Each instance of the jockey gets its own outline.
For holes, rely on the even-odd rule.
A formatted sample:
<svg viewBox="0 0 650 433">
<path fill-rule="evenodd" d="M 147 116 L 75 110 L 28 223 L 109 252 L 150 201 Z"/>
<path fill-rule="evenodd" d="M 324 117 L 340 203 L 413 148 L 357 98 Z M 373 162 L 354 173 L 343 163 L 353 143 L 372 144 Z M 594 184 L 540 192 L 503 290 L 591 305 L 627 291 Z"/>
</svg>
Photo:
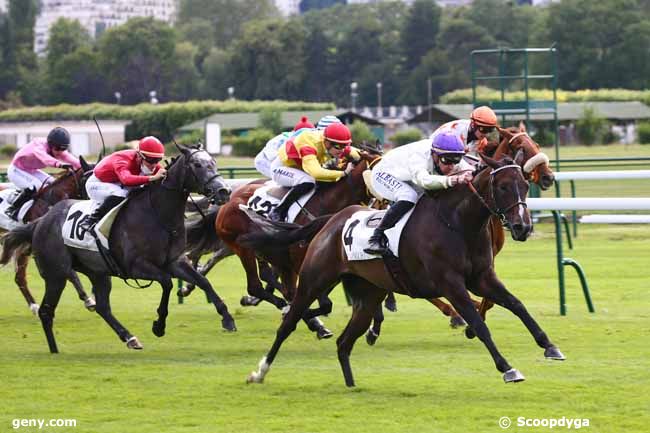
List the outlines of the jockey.
<svg viewBox="0 0 650 433">
<path fill-rule="evenodd" d="M 53 167 L 67 169 L 78 169 L 81 165 L 78 158 L 67 151 L 70 143 L 70 134 L 65 128 L 57 127 L 51 130 L 46 138 L 36 138 L 23 147 L 17 152 L 7 170 L 8 178 L 17 188 L 22 190 L 20 194 L 4 212 L 13 219 L 17 220 L 17 214 L 24 203 L 28 201 L 38 189 L 51 182 L 54 178 L 40 169 L 47 167 Z"/>
<path fill-rule="evenodd" d="M 274 159 L 277 157 L 279 148 L 291 137 L 303 129 L 313 129 L 314 125 L 310 122 L 306 116 L 303 116 L 295 126 L 292 132 L 284 132 L 276 136 L 267 142 L 264 148 L 256 155 L 254 162 L 255 167 L 260 173 L 269 178 L 272 177 L 270 166 Z"/>
<path fill-rule="evenodd" d="M 389 252 L 384 231 L 394 226 L 415 204 L 419 197 L 421 189 L 432 190 L 446 189 L 456 185 L 469 183 L 472 179 L 473 166 L 463 160 L 465 149 L 460 139 L 455 134 L 439 134 L 431 141 L 426 139 L 401 146 L 390 151 L 383 158 L 372 170 L 372 187 L 382 198 L 393 202 L 370 238 L 368 248 L 364 249 L 367 254 L 382 255 Z"/>
<path fill-rule="evenodd" d="M 323 130 L 328 126 L 331 124 L 336 123 L 342 123 L 340 119 L 337 117 L 333 115 L 326 115 L 319 120 L 316 126 L 317 130 Z"/>
<path fill-rule="evenodd" d="M 486 106 L 480 106 L 473 110 L 469 119 L 460 119 L 446 123 L 440 126 L 430 137 L 433 141 L 437 135 L 450 133 L 459 137 L 468 152 L 475 155 L 487 145 L 487 135 L 494 131 L 498 124 L 496 115 L 492 109 Z"/>
<path fill-rule="evenodd" d="M 321 166 L 331 157 L 337 158 L 350 157 L 354 160 L 360 160 L 359 152 L 350 146 L 352 140 L 350 130 L 341 123 L 332 123 L 323 130 L 307 130 L 296 136 L 289 139 L 279 151 L 278 156 L 271 165 L 272 175 L 272 180 L 282 186 L 293 187 L 281 202 L 269 215 L 271 220 L 281 221 L 285 219 L 290 206 L 303 195 L 310 191 L 315 185 L 316 181 L 332 182 L 337 181 L 351 172 L 353 165 L 349 164 L 344 171 L 326 169 Z"/>
<path fill-rule="evenodd" d="M 137 149 L 129 149 L 116 152 L 99 162 L 94 169 L 93 174 L 86 183 L 86 190 L 91 200 L 93 200 L 94 210 L 90 217 L 79 224 L 87 231 L 112 209 L 123 201 L 132 189 L 156 181 L 165 177 L 167 171 L 159 164 L 164 156 L 164 146 L 158 139 L 152 136 L 147 136 L 140 140 Z"/>
</svg>

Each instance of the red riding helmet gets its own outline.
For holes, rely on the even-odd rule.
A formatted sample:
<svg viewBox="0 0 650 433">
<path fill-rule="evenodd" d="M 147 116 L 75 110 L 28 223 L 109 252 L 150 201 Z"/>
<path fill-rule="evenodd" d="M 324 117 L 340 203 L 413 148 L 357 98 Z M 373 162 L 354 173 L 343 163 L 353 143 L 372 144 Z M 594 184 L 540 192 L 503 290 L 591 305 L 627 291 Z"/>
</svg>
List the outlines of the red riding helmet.
<svg viewBox="0 0 650 433">
<path fill-rule="evenodd" d="M 155 158 L 164 158 L 164 146 L 156 137 L 148 136 L 141 139 L 138 145 L 138 151 L 144 155 L 148 157 Z"/>
<path fill-rule="evenodd" d="M 324 132 L 324 136 L 326 140 L 336 143 L 341 144 L 348 145 L 352 142 L 351 133 L 347 126 L 341 123 L 332 123 L 325 128 Z"/>
<path fill-rule="evenodd" d="M 294 126 L 293 131 L 296 131 L 300 129 L 306 128 L 313 129 L 315 128 L 313 124 L 309 121 L 307 116 L 303 116 L 298 123 Z"/>
</svg>

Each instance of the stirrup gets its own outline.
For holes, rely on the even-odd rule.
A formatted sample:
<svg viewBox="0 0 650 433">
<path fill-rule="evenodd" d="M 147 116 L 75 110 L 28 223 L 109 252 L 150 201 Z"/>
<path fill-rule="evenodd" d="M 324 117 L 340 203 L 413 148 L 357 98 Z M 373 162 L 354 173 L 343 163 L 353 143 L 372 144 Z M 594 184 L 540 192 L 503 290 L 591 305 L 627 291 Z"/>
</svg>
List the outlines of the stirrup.
<svg viewBox="0 0 650 433">
<path fill-rule="evenodd" d="M 390 251 L 388 244 L 388 241 L 384 233 L 379 239 L 373 235 L 369 240 L 369 246 L 363 250 L 364 252 L 371 255 L 376 255 L 378 256 L 386 254 Z"/>
</svg>

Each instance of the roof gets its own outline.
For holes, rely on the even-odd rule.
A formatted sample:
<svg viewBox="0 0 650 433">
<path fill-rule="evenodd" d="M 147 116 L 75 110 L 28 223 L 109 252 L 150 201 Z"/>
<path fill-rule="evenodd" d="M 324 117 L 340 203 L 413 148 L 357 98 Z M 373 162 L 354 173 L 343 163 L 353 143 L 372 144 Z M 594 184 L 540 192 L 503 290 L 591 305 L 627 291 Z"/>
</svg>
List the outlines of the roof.
<svg viewBox="0 0 650 433">
<path fill-rule="evenodd" d="M 259 113 L 255 112 L 247 112 L 243 113 L 217 113 L 202 119 L 183 126 L 178 130 L 186 132 L 204 128 L 206 123 L 216 123 L 221 125 L 222 129 L 234 130 L 253 129 L 259 126 Z M 382 123 L 376 120 L 351 111 L 343 110 L 333 111 L 330 110 L 326 111 L 304 111 L 282 112 L 281 115 L 282 127 L 288 129 L 292 129 L 302 116 L 307 116 L 310 121 L 315 124 L 321 118 L 326 115 L 335 115 L 344 123 L 350 124 L 355 120 L 360 120 L 368 124 L 375 125 L 382 125 Z"/>
<path fill-rule="evenodd" d="M 629 101 L 625 102 L 562 102 L 557 104 L 558 121 L 571 121 L 583 118 L 585 109 L 589 107 L 593 108 L 598 116 L 611 120 L 633 120 L 650 119 L 650 107 L 638 101 Z M 423 112 L 409 119 L 407 123 L 434 122 L 445 122 L 462 118 L 469 118 L 473 108 L 473 104 L 434 104 L 429 108 L 425 108 Z M 552 112 L 536 113 L 531 109 L 531 120 L 553 120 Z M 525 120 L 525 114 L 509 114 L 506 119 L 510 121 Z"/>
</svg>

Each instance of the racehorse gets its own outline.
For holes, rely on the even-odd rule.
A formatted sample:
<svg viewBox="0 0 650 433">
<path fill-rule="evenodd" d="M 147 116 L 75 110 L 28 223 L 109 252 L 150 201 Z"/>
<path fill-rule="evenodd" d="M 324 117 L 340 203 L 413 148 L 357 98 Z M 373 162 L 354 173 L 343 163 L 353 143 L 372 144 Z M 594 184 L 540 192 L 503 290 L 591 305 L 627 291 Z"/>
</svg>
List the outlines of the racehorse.
<svg viewBox="0 0 650 433">
<path fill-rule="evenodd" d="M 56 176 L 54 181 L 40 188 L 33 196 L 33 204 L 23 218 L 24 222 L 33 221 L 42 216 L 56 203 L 65 199 L 77 199 L 86 198 L 85 182 L 92 173 L 93 165 L 86 162 L 83 157 L 80 157 L 81 168 L 74 170 L 67 170 Z M 31 311 L 36 315 L 39 307 L 29 289 L 27 283 L 26 274 L 29 258 L 29 254 L 18 254 L 16 258 L 15 280 Z M 69 278 L 88 311 L 95 311 L 95 300 L 85 292 L 77 275 L 74 274 Z M 0 233 L 5 231 L 0 228 Z"/>
<path fill-rule="evenodd" d="M 256 190 L 263 185 L 259 183 L 252 183 L 241 187 L 233 193 L 229 202 L 222 206 L 217 215 L 215 229 L 218 236 L 234 253 L 238 255 L 247 275 L 247 291 L 250 296 L 269 302 L 281 309 L 287 305 L 285 299 L 291 299 L 295 290 L 297 276 L 306 248 L 305 244 L 294 245 L 290 248 L 280 248 L 270 257 L 264 257 L 277 271 L 282 280 L 281 288 L 284 299 L 274 295 L 263 288 L 258 275 L 256 251 L 239 244 L 238 237 L 252 230 L 259 230 L 246 213 L 240 209 L 240 205 L 245 205 Z M 294 221 L 299 224 L 303 224 L 315 217 L 334 213 L 349 205 L 367 202 L 371 199 L 363 179 L 363 171 L 380 158 L 380 152 L 367 150 L 360 152 L 361 158 L 350 174 L 337 182 L 327 182 L 319 183 L 314 194 L 306 204 Z M 307 326 L 321 338 L 328 338 L 332 335 L 318 319 L 313 318 Z M 326 297 L 320 300 L 323 304 L 332 304 Z"/>
<path fill-rule="evenodd" d="M 518 126 L 506 128 L 498 128 L 499 138 L 497 142 L 488 143 L 486 147 L 478 149 L 494 159 L 499 159 L 505 156 L 513 158 L 520 152 L 522 156 L 518 159 L 525 178 L 538 185 L 542 190 L 546 190 L 554 184 L 554 174 L 549 165 L 549 158 L 541 150 L 539 145 L 528 135 L 524 123 L 520 122 Z M 493 253 L 495 257 L 503 248 L 505 241 L 503 225 L 498 217 L 492 216 L 488 225 L 491 236 Z M 428 301 L 432 303 L 446 315 L 450 317 L 450 323 L 453 328 L 465 325 L 464 320 L 452 307 L 441 300 L 429 299 Z M 366 335 L 366 341 L 373 346 L 381 333 L 381 325 L 384 319 L 383 311 L 380 307 L 374 316 L 372 324 Z M 485 320 L 487 311 L 495 304 L 484 298 L 478 305 L 480 315 Z M 466 337 L 471 338 L 475 336 L 470 327 L 465 328 Z"/>
<path fill-rule="evenodd" d="M 98 252 L 69 247 L 63 243 L 62 228 L 70 208 L 76 201 L 66 200 L 58 203 L 43 217 L 25 226 L 13 230 L 3 236 L 3 248 L 0 264 L 6 264 L 13 255 L 31 249 L 40 272 L 47 285 L 39 314 L 51 353 L 58 353 L 52 326 L 56 308 L 66 281 L 76 271 L 84 273 L 92 281 L 97 301 L 96 311 L 131 349 L 142 349 L 141 343 L 114 317 L 110 306 L 111 274 L 127 278 L 157 281 L 163 288 L 157 318 L 153 323 L 152 332 L 159 337 L 164 336 L 170 294 L 173 286 L 172 278 L 176 277 L 195 283 L 204 291 L 221 316 L 223 329 L 236 331 L 235 323 L 226 306 L 214 291 L 208 280 L 196 272 L 182 254 L 185 248 L 184 207 L 190 192 L 197 192 L 223 203 L 228 199 L 230 190 L 219 174 L 214 159 L 201 147 L 187 147 L 178 145 L 181 155 L 171 161 L 165 179 L 132 192 L 113 223 L 109 242 L 111 254 L 120 272 L 106 262 Z"/>
<path fill-rule="evenodd" d="M 460 185 L 461 191 L 437 193 L 437 197 L 425 196 L 420 199 L 404 229 L 399 248 L 399 262 L 411 281 L 417 281 L 417 288 L 402 281 L 397 289 L 392 275 L 388 273 L 382 259 L 347 261 L 342 233 L 345 223 L 354 213 L 365 208 L 358 206 L 350 206 L 329 219 L 309 244 L 300 272 L 298 287 L 290 309 L 283 319 L 271 349 L 259 363 L 258 370 L 248 375 L 248 382 L 262 383 L 283 342 L 294 330 L 299 319 L 307 319 L 319 309 L 308 310 L 313 301 L 328 293 L 341 281 L 353 300 L 353 315 L 337 341 L 337 351 L 346 386 L 355 386 L 349 359 L 354 342 L 367 330 L 374 313 L 390 289 L 414 297 L 429 299 L 444 296 L 464 318 L 489 351 L 505 382 L 524 381 L 524 376 L 509 364 L 497 349 L 484 322 L 471 301 L 468 290 L 492 300 L 517 315 L 532 334 L 537 344 L 542 347 L 546 358 L 562 360 L 564 356 L 550 340 L 517 298 L 509 292 L 495 274 L 490 235 L 487 224 L 491 214 L 501 214 L 510 227 L 512 238 L 518 241 L 525 241 L 532 229 L 532 222 L 525 202 L 528 186 L 519 164 L 508 158 L 498 161 L 481 155 L 488 168 L 480 172 L 471 183 L 474 189 Z M 293 241 L 303 236 L 288 236 L 292 229 L 276 227 L 276 232 L 263 236 L 258 233 L 242 239 L 243 243 L 266 245 L 289 238 Z M 306 227 L 295 230 L 307 232 Z"/>
</svg>

